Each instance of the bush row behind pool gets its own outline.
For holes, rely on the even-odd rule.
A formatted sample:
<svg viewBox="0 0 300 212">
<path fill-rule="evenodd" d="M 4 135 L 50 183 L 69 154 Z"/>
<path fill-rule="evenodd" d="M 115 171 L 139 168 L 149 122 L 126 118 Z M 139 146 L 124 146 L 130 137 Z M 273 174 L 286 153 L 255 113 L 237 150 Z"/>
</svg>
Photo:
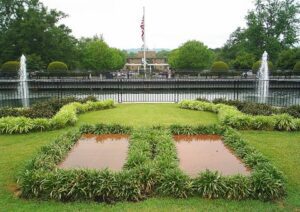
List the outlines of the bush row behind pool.
<svg viewBox="0 0 300 212">
<path fill-rule="evenodd" d="M 281 114 L 286 113 L 294 117 L 295 118 L 300 118 L 300 105 L 294 105 L 282 108 L 274 107 L 270 105 L 262 103 L 251 102 L 235 100 L 226 100 L 221 98 L 219 99 L 214 99 L 212 102 L 216 104 L 224 104 L 233 106 L 237 107 L 238 110 L 244 113 L 252 115 L 263 115 L 270 116 L 276 114 Z M 201 98 L 197 98 L 197 100 L 202 101 L 211 102 L 206 99 Z"/>
<path fill-rule="evenodd" d="M 16 108 L 8 107 L 0 108 L 0 118 L 10 116 L 18 117 L 19 116 L 23 116 L 29 118 L 50 118 L 54 116 L 64 105 L 74 102 L 87 103 L 85 102 L 90 101 L 94 102 L 97 101 L 96 97 L 92 96 L 88 96 L 88 97 L 81 99 L 74 97 L 68 97 L 60 99 L 58 98 L 53 98 L 48 100 L 42 101 L 32 105 L 31 107 L 27 108 Z"/>
<path fill-rule="evenodd" d="M 33 131 L 41 131 L 57 129 L 63 128 L 70 125 L 74 125 L 77 121 L 78 118 L 77 115 L 79 113 L 96 110 L 106 109 L 114 107 L 114 100 L 104 100 L 106 101 L 93 102 L 89 101 L 85 103 L 81 103 L 77 102 L 70 103 L 62 107 L 53 117 L 49 119 L 45 118 L 38 118 L 34 119 L 23 117 L 6 117 L 0 118 L 0 134 L 27 133 Z"/>
<path fill-rule="evenodd" d="M 294 118 L 288 114 L 279 114 L 271 116 L 256 116 L 245 114 L 239 111 L 236 107 L 223 104 L 216 104 L 208 102 L 204 102 L 193 100 L 184 100 L 179 103 L 181 108 L 188 109 L 213 112 L 218 114 L 218 118 L 221 123 L 222 124 L 241 130 L 274 130 L 287 131 L 300 130 L 300 119 Z"/>
</svg>

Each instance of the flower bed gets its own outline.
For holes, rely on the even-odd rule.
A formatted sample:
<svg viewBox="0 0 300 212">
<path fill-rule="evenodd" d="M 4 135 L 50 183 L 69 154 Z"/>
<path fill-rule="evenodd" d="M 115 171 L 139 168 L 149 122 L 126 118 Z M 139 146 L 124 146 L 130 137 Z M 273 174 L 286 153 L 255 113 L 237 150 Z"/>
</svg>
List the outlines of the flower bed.
<svg viewBox="0 0 300 212">
<path fill-rule="evenodd" d="M 24 172 L 19 179 L 23 197 L 30 198 L 52 199 L 64 201 L 89 200 L 110 202 L 121 201 L 138 201 L 155 194 L 183 198 L 197 196 L 206 198 L 245 199 L 275 200 L 283 198 L 285 194 L 284 180 L 282 174 L 262 155 L 254 149 L 249 147 L 236 131 L 228 127 L 214 126 L 197 126 L 197 127 L 174 125 L 167 128 L 159 127 L 144 129 L 133 129 L 118 125 L 111 125 L 100 124 L 96 125 L 86 125 L 75 131 L 64 135 L 59 138 L 52 144 L 43 148 L 39 154 L 26 167 Z M 217 172 L 206 171 L 201 173 L 195 178 L 190 177 L 180 170 L 175 145 L 172 135 L 186 135 L 207 134 L 221 135 L 225 145 L 231 149 L 252 171 L 250 176 L 235 175 L 228 177 L 223 176 Z M 121 172 L 112 172 L 108 170 L 90 170 L 86 169 L 66 170 L 58 169 L 56 165 L 61 162 L 81 135 L 86 133 L 97 134 L 130 134 L 129 148 L 127 160 Z"/>
<path fill-rule="evenodd" d="M 67 126 L 75 124 L 77 120 L 77 114 L 82 113 L 89 111 L 107 109 L 114 107 L 114 100 L 107 100 L 95 102 L 89 101 L 83 104 L 78 102 L 70 103 L 62 107 L 53 117 L 49 119 L 45 118 L 35 118 L 35 119 L 23 117 L 6 117 L 0 118 L 0 134 L 27 133 L 33 131 L 43 131 L 55 129 L 59 129 Z"/>
<path fill-rule="evenodd" d="M 294 118 L 287 114 L 278 114 L 271 116 L 263 116 L 261 115 L 257 116 L 245 114 L 240 111 L 235 107 L 222 104 L 216 104 L 208 102 L 200 101 L 184 100 L 179 103 L 180 107 L 185 109 L 189 109 L 203 111 L 208 111 L 213 112 L 218 114 L 219 121 L 223 124 L 240 130 L 247 130 L 251 129 L 256 130 L 270 130 L 289 131 L 300 130 L 300 119 Z"/>
</svg>

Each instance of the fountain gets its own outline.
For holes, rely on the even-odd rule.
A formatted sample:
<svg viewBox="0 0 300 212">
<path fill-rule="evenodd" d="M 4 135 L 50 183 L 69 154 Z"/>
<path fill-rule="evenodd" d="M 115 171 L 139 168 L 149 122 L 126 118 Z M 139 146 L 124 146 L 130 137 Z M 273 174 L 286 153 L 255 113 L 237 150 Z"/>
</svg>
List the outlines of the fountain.
<svg viewBox="0 0 300 212">
<path fill-rule="evenodd" d="M 268 61 L 268 54 L 265 50 L 262 56 L 262 60 L 261 65 L 258 72 L 258 94 L 259 102 L 262 103 L 266 103 L 267 101 L 268 94 L 269 88 L 269 78 Z"/>
<path fill-rule="evenodd" d="M 22 55 L 20 61 L 19 78 L 18 94 L 22 101 L 22 106 L 24 107 L 28 107 L 29 105 L 29 92 L 27 78 L 26 63 L 26 59 L 24 55 Z"/>
</svg>

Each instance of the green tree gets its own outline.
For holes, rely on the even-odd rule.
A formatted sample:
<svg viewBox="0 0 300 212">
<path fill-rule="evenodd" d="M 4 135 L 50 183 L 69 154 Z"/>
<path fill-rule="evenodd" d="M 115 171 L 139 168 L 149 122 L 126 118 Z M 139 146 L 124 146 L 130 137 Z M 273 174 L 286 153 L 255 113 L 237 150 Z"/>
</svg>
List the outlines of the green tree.
<svg viewBox="0 0 300 212">
<path fill-rule="evenodd" d="M 282 51 L 279 55 L 277 63 L 277 67 L 278 67 L 283 70 L 292 70 L 297 61 L 300 61 L 300 48 L 293 48 L 295 49 L 290 49 Z"/>
<path fill-rule="evenodd" d="M 110 70 L 117 70 L 123 68 L 125 63 L 126 57 L 126 55 L 120 50 L 114 48 L 110 48 L 104 41 L 103 39 L 98 37 L 93 37 L 95 38 L 85 38 L 81 39 L 79 46 L 80 50 L 80 55 L 82 68 L 98 72 L 104 72 Z"/>
<path fill-rule="evenodd" d="M 293 71 L 298 72 L 300 72 L 300 61 L 299 61 L 294 65 L 293 70 Z"/>
<path fill-rule="evenodd" d="M 213 51 L 209 50 L 203 43 L 198 41 L 192 40 L 193 41 L 188 41 L 181 46 L 177 49 L 173 50 L 170 54 L 168 58 L 169 63 L 172 68 L 178 69 L 201 70 L 206 69 L 210 67 L 214 59 L 214 55 Z"/>
<path fill-rule="evenodd" d="M 256 59 L 260 58 L 265 49 L 269 54 L 270 59 L 274 61 L 277 59 L 279 52 L 285 49 L 292 47 L 299 42 L 299 25 L 300 21 L 299 17 L 300 9 L 300 3 L 296 0 L 255 0 L 255 9 L 249 12 L 246 17 L 247 27 L 244 29 L 239 28 L 234 32 L 229 40 L 224 47 L 224 54 L 228 54 L 232 58 L 234 54 L 236 55 L 241 49 L 246 51 L 255 55 Z"/>
<path fill-rule="evenodd" d="M 168 58 L 168 57 L 171 52 L 168 50 L 160 50 L 162 51 L 158 51 L 156 54 L 157 58 Z"/>
<path fill-rule="evenodd" d="M 76 45 L 77 40 L 71 36 L 71 30 L 64 25 L 60 24 L 58 22 L 67 16 L 63 13 L 56 10 L 49 10 L 38 0 L 0 0 L 0 20 L 4 21 L 0 25 L 0 58 L 3 60 L 18 59 L 21 54 L 30 55 L 34 54 L 40 56 L 45 65 L 54 60 L 61 60 L 68 63 L 71 67 L 76 65 L 77 55 L 78 57 Z"/>
<path fill-rule="evenodd" d="M 30 71 L 39 71 L 45 69 L 45 64 L 42 60 L 41 56 L 36 54 L 31 54 L 27 56 L 27 69 Z"/>
<path fill-rule="evenodd" d="M 247 69 L 251 69 L 254 62 L 255 62 L 255 58 L 254 54 L 249 53 L 242 51 L 238 53 L 235 59 L 231 62 L 231 66 L 235 69 L 240 70 Z"/>
<path fill-rule="evenodd" d="M 126 60 L 126 54 L 122 51 L 118 49 L 114 48 L 112 48 L 110 49 L 111 59 L 110 58 L 111 63 L 109 69 L 112 70 L 118 70 L 123 68 L 125 64 Z"/>
</svg>

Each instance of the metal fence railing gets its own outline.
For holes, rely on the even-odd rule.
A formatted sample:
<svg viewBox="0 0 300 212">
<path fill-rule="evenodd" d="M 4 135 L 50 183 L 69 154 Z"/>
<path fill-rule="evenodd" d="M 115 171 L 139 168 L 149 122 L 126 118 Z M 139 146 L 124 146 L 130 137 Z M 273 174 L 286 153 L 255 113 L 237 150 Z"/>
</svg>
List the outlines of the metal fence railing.
<svg viewBox="0 0 300 212">
<path fill-rule="evenodd" d="M 29 98 L 30 104 L 43 100 L 51 98 L 62 98 L 72 96 L 83 98 L 91 95 L 96 97 L 100 100 L 107 99 L 112 99 L 119 103 L 126 102 L 178 102 L 184 99 L 189 99 L 204 98 L 210 100 L 219 98 L 244 101 L 261 102 L 276 106 L 287 106 L 296 104 L 300 104 L 300 80 L 268 80 L 268 91 L 267 96 L 263 96 L 263 93 L 258 88 L 258 80 L 252 79 L 172 79 L 106 79 L 102 80 L 78 79 L 62 79 L 48 80 L 28 80 Z M 19 80 L 0 80 L 0 106 L 8 106 L 17 107 L 22 106 L 22 94 L 18 93 Z"/>
</svg>

